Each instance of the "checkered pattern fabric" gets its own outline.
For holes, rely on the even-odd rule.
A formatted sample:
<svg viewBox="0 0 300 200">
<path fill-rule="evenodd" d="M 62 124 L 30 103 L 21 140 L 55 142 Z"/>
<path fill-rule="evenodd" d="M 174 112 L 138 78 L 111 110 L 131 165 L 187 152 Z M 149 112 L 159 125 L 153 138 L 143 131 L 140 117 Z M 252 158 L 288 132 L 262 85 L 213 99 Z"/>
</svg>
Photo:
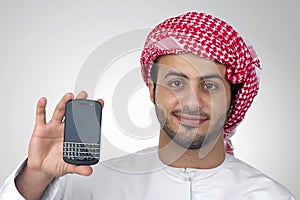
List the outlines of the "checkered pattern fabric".
<svg viewBox="0 0 300 200">
<path fill-rule="evenodd" d="M 257 73 L 260 69 L 260 62 L 252 46 L 247 44 L 238 33 L 227 23 L 217 18 L 205 13 L 190 12 L 179 16 L 168 19 L 155 27 L 150 33 L 147 38 L 140 58 L 142 75 L 144 80 L 147 85 L 151 79 L 150 77 L 152 64 L 159 56 L 167 54 L 181 54 L 190 52 L 205 58 L 218 61 L 226 66 L 226 78 L 233 84 L 241 84 L 242 86 L 233 99 L 230 110 L 228 119 L 224 126 L 224 134 L 226 151 L 233 155 L 233 148 L 230 139 L 234 133 L 237 126 L 243 119 L 255 96 L 257 95 L 259 87 Z"/>
</svg>

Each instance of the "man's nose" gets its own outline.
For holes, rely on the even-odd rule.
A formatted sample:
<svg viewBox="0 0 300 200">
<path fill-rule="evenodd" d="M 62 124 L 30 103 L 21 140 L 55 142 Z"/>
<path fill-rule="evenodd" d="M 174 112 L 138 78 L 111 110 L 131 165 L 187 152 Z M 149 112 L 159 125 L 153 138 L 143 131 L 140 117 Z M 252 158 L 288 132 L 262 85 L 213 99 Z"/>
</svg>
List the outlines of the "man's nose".
<svg viewBox="0 0 300 200">
<path fill-rule="evenodd" d="M 195 87 L 190 87 L 186 88 L 182 95 L 180 99 L 180 102 L 182 109 L 187 107 L 190 110 L 198 110 L 202 108 L 203 108 L 204 104 L 204 94 L 202 94 L 198 87 L 194 86 Z"/>
</svg>

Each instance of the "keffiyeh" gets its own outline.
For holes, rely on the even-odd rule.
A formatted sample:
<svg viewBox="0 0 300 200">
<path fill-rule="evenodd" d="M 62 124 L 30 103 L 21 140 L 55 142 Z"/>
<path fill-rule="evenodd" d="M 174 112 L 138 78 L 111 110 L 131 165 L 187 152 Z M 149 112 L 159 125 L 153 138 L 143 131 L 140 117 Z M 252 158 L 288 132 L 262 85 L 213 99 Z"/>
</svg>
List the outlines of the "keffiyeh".
<svg viewBox="0 0 300 200">
<path fill-rule="evenodd" d="M 159 56 L 169 54 L 181 54 L 190 52 L 207 59 L 216 60 L 226 66 L 226 77 L 231 84 L 240 84 L 242 86 L 234 97 L 232 101 L 228 118 L 224 126 L 224 137 L 226 151 L 233 155 L 233 148 L 230 139 L 234 133 L 237 126 L 243 119 L 254 98 L 258 94 L 259 82 L 257 75 L 260 68 L 260 62 L 252 46 L 246 43 L 238 33 L 227 23 L 217 18 L 205 13 L 190 12 L 179 16 L 168 19 L 155 27 L 150 33 L 147 38 L 140 58 L 142 75 L 146 85 L 151 81 L 150 73 L 153 63 Z"/>
</svg>

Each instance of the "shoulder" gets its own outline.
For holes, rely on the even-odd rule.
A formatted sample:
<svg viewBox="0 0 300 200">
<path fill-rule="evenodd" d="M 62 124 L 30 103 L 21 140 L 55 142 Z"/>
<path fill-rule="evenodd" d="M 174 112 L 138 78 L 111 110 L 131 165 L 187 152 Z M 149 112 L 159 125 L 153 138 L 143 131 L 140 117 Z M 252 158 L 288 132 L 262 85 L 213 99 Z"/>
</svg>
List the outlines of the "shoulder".
<svg viewBox="0 0 300 200">
<path fill-rule="evenodd" d="M 249 199 L 273 199 L 271 200 L 281 199 L 292 200 L 294 198 L 290 192 L 282 185 L 272 178 L 246 163 L 232 156 L 228 155 L 227 161 L 229 169 L 233 172 L 235 178 L 240 181 L 239 182 L 240 187 L 247 186 L 247 192 L 252 197 Z"/>
</svg>

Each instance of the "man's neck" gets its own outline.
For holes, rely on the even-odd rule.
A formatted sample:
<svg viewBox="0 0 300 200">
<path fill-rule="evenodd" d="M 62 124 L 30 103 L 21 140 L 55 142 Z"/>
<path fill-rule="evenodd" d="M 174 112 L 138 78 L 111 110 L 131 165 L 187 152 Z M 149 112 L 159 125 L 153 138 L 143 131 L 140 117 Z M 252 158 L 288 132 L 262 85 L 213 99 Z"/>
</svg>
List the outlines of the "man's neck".
<svg viewBox="0 0 300 200">
<path fill-rule="evenodd" d="M 158 152 L 160 160 L 165 164 L 173 167 L 182 168 L 187 168 L 208 169 L 213 168 L 218 166 L 222 164 L 225 158 L 225 153 L 223 136 L 222 133 L 216 141 L 211 143 L 200 149 L 194 150 L 187 149 L 182 147 L 178 145 L 170 138 L 164 133 L 160 133 L 159 148 L 158 146 L 159 151 Z"/>
</svg>

